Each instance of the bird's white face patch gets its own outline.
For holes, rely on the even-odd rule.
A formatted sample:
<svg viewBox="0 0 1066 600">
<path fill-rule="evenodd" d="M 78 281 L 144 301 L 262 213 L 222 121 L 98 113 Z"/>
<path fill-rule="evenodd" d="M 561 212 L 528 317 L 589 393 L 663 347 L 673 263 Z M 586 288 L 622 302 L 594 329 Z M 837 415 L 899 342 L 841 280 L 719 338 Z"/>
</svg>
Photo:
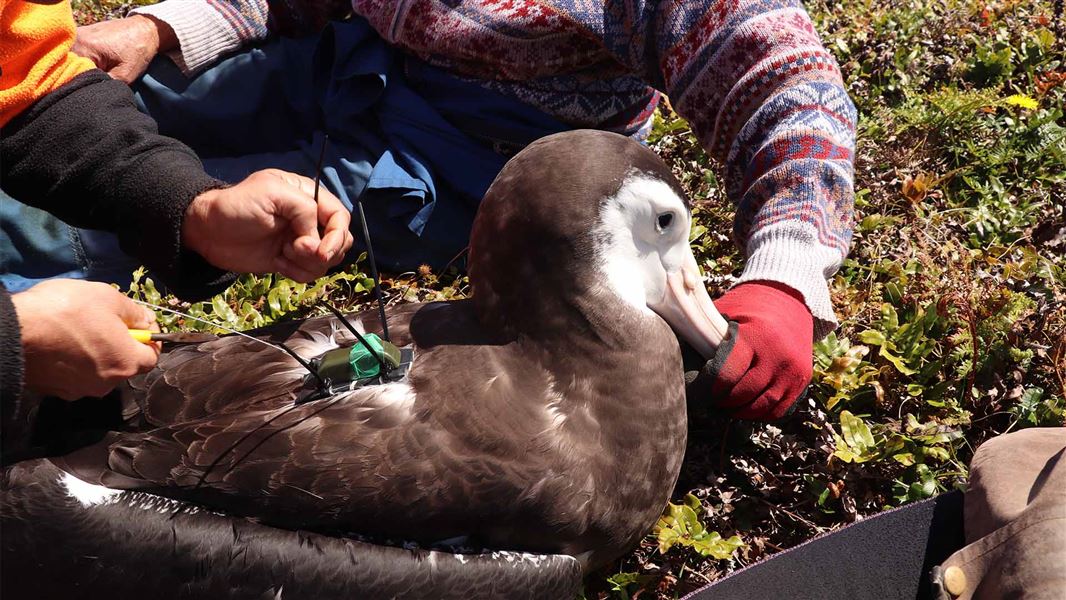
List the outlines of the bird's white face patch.
<svg viewBox="0 0 1066 600">
<path fill-rule="evenodd" d="M 666 182 L 640 173 L 634 173 L 625 180 L 616 194 L 606 200 L 601 210 L 596 238 L 604 241 L 597 251 L 606 282 L 615 293 L 629 304 L 642 311 L 649 311 L 649 307 L 661 304 L 667 290 L 667 276 L 680 270 L 691 255 L 688 238 L 692 216 L 682 200 Z"/>
<path fill-rule="evenodd" d="M 688 241 L 692 216 L 682 200 L 666 182 L 640 173 L 628 176 L 616 194 L 604 201 L 594 236 L 600 245 L 596 250 L 607 287 L 625 302 L 645 314 L 654 312 L 667 321 L 673 329 L 706 358 L 711 358 L 728 332 L 728 323 L 718 312 L 708 294 Z"/>
</svg>

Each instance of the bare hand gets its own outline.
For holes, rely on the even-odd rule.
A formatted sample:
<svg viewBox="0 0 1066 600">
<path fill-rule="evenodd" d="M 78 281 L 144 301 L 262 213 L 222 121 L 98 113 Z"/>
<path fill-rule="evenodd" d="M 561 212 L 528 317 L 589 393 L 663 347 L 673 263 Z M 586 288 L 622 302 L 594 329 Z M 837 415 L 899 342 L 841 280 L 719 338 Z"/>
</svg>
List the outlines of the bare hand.
<svg viewBox="0 0 1066 600">
<path fill-rule="evenodd" d="M 274 168 L 254 173 L 233 187 L 205 192 L 196 198 L 187 210 L 182 231 L 183 245 L 199 254 L 216 267 L 237 272 L 278 272 L 299 282 L 308 282 L 325 274 L 328 268 L 339 263 L 353 243 L 349 228 L 351 214 L 337 198 L 324 188 L 320 188 L 318 204 L 314 201 L 314 182 L 307 178 Z"/>
<path fill-rule="evenodd" d="M 96 23 L 78 28 L 72 51 L 90 59 L 102 70 L 116 78 L 130 84 L 142 75 L 158 52 L 177 47 L 177 40 L 171 27 L 155 18 L 143 15 L 134 15 L 126 18 Z"/>
<path fill-rule="evenodd" d="M 32 391 L 71 400 L 87 396 L 103 396 L 129 377 L 150 370 L 157 362 L 159 351 L 158 344 L 148 345 L 134 341 L 128 332 L 130 328 L 158 330 L 153 312 L 138 305 L 107 284 L 65 279 L 57 279 L 43 282 L 12 297 L 21 330 L 21 339 L 25 362 L 25 387 Z"/>
</svg>

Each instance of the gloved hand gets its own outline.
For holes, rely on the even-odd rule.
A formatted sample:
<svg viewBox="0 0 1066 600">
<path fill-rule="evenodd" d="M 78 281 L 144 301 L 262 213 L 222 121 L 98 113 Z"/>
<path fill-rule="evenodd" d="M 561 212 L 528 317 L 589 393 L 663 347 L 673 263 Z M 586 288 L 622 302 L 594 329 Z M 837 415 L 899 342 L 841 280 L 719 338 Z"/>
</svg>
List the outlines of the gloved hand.
<svg viewBox="0 0 1066 600">
<path fill-rule="evenodd" d="M 799 293 L 784 284 L 770 281 L 745 282 L 731 289 L 715 302 L 716 307 L 730 322 L 729 334 L 712 359 L 707 361 L 698 371 L 686 374 L 687 392 L 690 398 L 708 401 L 737 417 L 750 420 L 773 421 L 788 416 L 805 393 L 813 373 L 813 318 Z"/>
</svg>

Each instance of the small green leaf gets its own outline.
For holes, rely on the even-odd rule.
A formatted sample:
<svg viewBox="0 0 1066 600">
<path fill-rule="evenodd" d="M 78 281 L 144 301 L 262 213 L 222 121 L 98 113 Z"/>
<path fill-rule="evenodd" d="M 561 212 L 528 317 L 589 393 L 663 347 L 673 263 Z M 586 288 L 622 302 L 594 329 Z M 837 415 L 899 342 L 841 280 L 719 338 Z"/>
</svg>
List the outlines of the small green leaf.
<svg viewBox="0 0 1066 600">
<path fill-rule="evenodd" d="M 883 296 L 885 300 L 894 304 L 898 304 L 902 300 L 903 294 L 903 288 L 896 282 L 890 282 L 885 285 Z"/>
<path fill-rule="evenodd" d="M 859 338 L 863 343 L 873 345 L 883 345 L 886 340 L 885 334 L 879 331 L 873 330 L 866 330 L 858 334 Z"/>
<path fill-rule="evenodd" d="M 237 315 L 229 305 L 224 300 L 222 296 L 216 296 L 211 300 L 211 304 L 216 321 L 221 321 L 225 323 L 229 326 L 234 327 L 238 325 Z"/>
<path fill-rule="evenodd" d="M 282 313 L 282 309 L 279 288 L 273 288 L 267 295 L 267 303 L 273 315 L 276 316 Z"/>
<path fill-rule="evenodd" d="M 658 547 L 660 553 L 663 554 L 667 553 L 673 545 L 677 544 L 681 538 L 681 535 L 678 530 L 670 526 L 666 526 L 661 528 L 657 533 Z"/>
<path fill-rule="evenodd" d="M 913 453 L 907 452 L 902 453 L 893 454 L 892 458 L 901 464 L 905 466 L 910 466 L 916 463 Z"/>
<path fill-rule="evenodd" d="M 655 580 L 655 576 L 648 574 L 641 574 L 634 572 L 621 572 L 607 578 L 607 582 L 611 585 L 611 591 L 616 593 L 617 596 L 623 600 L 630 600 L 629 590 L 630 586 L 636 586 L 640 589 Z"/>
<path fill-rule="evenodd" d="M 900 372 L 906 375 L 912 375 L 918 372 L 917 371 L 907 366 L 904 362 L 902 358 L 891 353 L 888 348 L 888 343 L 880 347 L 879 355 L 885 358 Z"/>
<path fill-rule="evenodd" d="M 877 448 L 877 444 L 869 427 L 862 419 L 854 415 L 849 411 L 845 410 L 840 413 L 840 423 L 842 435 L 833 435 L 837 447 L 832 455 L 847 463 L 861 463 L 877 458 L 880 454 Z"/>
<path fill-rule="evenodd" d="M 850 411 L 844 410 L 840 416 L 840 421 L 843 434 L 845 439 L 850 446 L 864 450 L 874 446 L 874 439 L 870 429 L 862 419 L 854 415 Z"/>
<path fill-rule="evenodd" d="M 703 556 L 710 556 L 720 560 L 726 560 L 730 559 L 736 550 L 745 546 L 740 537 L 735 535 L 727 539 L 723 539 L 717 532 L 713 532 L 705 538 L 697 541 L 693 544 L 693 548 Z"/>
<path fill-rule="evenodd" d="M 718 532 L 708 532 L 691 505 L 703 510 L 698 498 L 690 494 L 685 498 L 686 504 L 677 505 L 670 502 L 653 530 L 653 534 L 657 539 L 659 551 L 664 554 L 676 545 L 686 546 L 705 556 L 711 556 L 721 559 L 729 559 L 736 549 L 745 545 L 737 535 L 725 540 Z"/>
<path fill-rule="evenodd" d="M 693 494 L 689 493 L 684 497 L 684 503 L 694 511 L 702 512 L 703 508 L 702 503 L 698 497 Z"/>
<path fill-rule="evenodd" d="M 698 224 L 694 222 L 691 228 L 689 238 L 690 243 L 695 241 L 707 233 L 708 229 L 706 226 Z"/>
</svg>

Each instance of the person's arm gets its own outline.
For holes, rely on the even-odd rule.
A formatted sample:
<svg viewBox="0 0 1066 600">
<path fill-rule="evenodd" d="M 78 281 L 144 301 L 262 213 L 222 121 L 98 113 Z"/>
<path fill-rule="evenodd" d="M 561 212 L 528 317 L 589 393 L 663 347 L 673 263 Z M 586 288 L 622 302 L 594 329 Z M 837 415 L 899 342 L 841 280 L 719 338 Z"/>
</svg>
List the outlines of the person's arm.
<svg viewBox="0 0 1066 600">
<path fill-rule="evenodd" d="M 799 0 L 741 1 L 733 3 L 663 2 L 641 14 L 612 13 L 603 29 L 606 47 L 620 60 L 668 95 L 675 110 L 688 120 L 703 147 L 725 166 L 727 194 L 737 207 L 733 236 L 747 258 L 740 281 L 715 304 L 738 325 L 737 345 L 702 369 L 703 390 L 713 389 L 721 404 L 746 417 L 775 418 L 785 413 L 811 379 L 811 340 L 822 337 L 836 326 L 827 283 L 847 254 L 853 226 L 853 163 L 856 111 L 846 92 L 836 62 L 822 44 Z"/>
<path fill-rule="evenodd" d="M 218 60 L 221 56 L 274 34 L 294 37 L 318 31 L 330 20 L 345 17 L 351 10 L 351 0 L 169 0 L 156 4 L 136 8 L 128 18 L 97 23 L 79 28 L 74 51 L 93 60 L 100 68 L 117 78 L 129 83 L 140 77 L 157 53 L 164 53 L 187 75 L 191 76 Z"/>
<path fill-rule="evenodd" d="M 350 214 L 333 194 L 321 189 L 315 202 L 314 183 L 308 178 L 276 170 L 260 171 L 229 188 L 206 174 L 192 150 L 178 141 L 158 134 L 151 118 L 137 110 L 128 86 L 96 70 L 81 74 L 7 123 L 0 141 L 0 177 L 4 190 L 14 197 L 44 209 L 77 226 L 116 232 L 123 250 L 141 260 L 174 293 L 189 300 L 211 296 L 228 286 L 234 278 L 230 272 L 278 272 L 301 281 L 310 281 L 341 261 L 351 243 Z"/>
<path fill-rule="evenodd" d="M 82 73 L 9 121 L 0 140 L 0 178 L 5 192 L 18 199 L 43 209 L 76 226 L 116 232 L 123 250 L 144 262 L 174 293 L 185 298 L 204 298 L 219 292 L 232 282 L 234 275 L 209 265 L 201 256 L 182 246 L 182 227 L 187 209 L 197 196 L 224 185 L 205 173 L 197 157 L 185 144 L 157 134 L 155 122 L 136 109 L 129 87 L 97 70 Z"/>
<path fill-rule="evenodd" d="M 144 262 L 174 294 L 193 299 L 210 296 L 225 288 L 235 277 L 229 272 L 276 272 L 307 282 L 339 262 L 353 241 L 348 229 L 350 216 L 336 196 L 322 189 L 317 197 L 311 179 L 275 170 L 262 171 L 229 188 L 206 174 L 194 152 L 179 141 L 157 134 L 155 122 L 137 110 L 128 87 L 92 67 L 92 63 L 69 52 L 75 29 L 68 2 L 51 4 L 18 3 L 0 12 L 0 55 L 5 67 L 0 76 L 0 186 L 18 199 L 44 209 L 77 226 L 116 232 L 124 250 Z"/>
<path fill-rule="evenodd" d="M 153 312 L 138 305 L 107 284 L 59 279 L 39 283 L 26 291 L 11 295 L 0 285 L 0 462 L 27 450 L 30 444 L 40 398 L 52 395 L 69 401 L 88 396 L 102 397 L 127 378 L 151 369 L 156 363 L 160 349 L 157 344 L 145 344 L 135 341 L 129 334 L 128 329 L 157 329 Z"/>
<path fill-rule="evenodd" d="M 754 1 L 742 0 L 736 3 L 662 2 L 654 13 L 616 17 L 633 21 L 643 42 L 634 43 L 622 22 L 606 27 L 608 49 L 670 97 L 671 104 L 689 123 L 704 148 L 725 166 L 727 195 L 738 206 L 733 237 L 748 258 L 740 282 L 762 280 L 777 281 L 799 291 L 815 319 L 816 338 L 834 329 L 836 321 L 826 283 L 848 252 L 853 224 L 853 161 L 856 111 L 845 90 L 837 63 L 822 44 L 799 0 Z"/>
<path fill-rule="evenodd" d="M 91 62 L 70 52 L 76 28 L 68 1 L 48 4 L 16 3 L 0 11 L 0 54 L 4 67 L 0 77 L 0 184 L 8 194 L 44 209 L 78 226 L 117 231 L 125 251 L 140 258 L 179 295 L 206 297 L 224 288 L 234 276 L 213 268 L 195 254 L 181 249 L 180 236 L 184 213 L 195 197 L 222 184 L 207 175 L 191 150 L 175 140 L 158 135 L 153 120 L 137 111 L 129 88 L 95 69 Z"/>
</svg>

